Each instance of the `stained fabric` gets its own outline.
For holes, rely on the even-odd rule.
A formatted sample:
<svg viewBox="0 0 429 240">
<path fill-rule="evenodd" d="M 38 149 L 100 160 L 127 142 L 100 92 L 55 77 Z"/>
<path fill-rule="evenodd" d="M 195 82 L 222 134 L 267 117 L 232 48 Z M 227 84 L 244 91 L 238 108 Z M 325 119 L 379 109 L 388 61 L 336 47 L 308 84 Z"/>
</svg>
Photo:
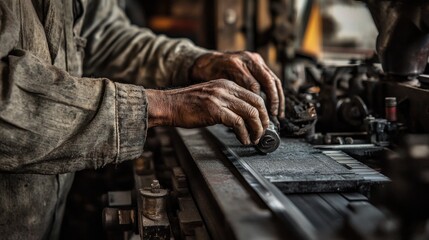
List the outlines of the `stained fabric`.
<svg viewBox="0 0 429 240">
<path fill-rule="evenodd" d="M 114 0 L 0 0 L 0 193 L 0 236 L 4 239 L 57 239 L 66 197 L 73 179 L 73 172 L 88 168 L 99 168 L 111 163 L 116 163 L 137 158 L 142 154 L 147 128 L 147 103 L 144 87 L 161 87 L 187 85 L 189 70 L 195 59 L 206 51 L 183 39 L 174 40 L 163 36 L 156 36 L 149 30 L 132 26 Z"/>
</svg>

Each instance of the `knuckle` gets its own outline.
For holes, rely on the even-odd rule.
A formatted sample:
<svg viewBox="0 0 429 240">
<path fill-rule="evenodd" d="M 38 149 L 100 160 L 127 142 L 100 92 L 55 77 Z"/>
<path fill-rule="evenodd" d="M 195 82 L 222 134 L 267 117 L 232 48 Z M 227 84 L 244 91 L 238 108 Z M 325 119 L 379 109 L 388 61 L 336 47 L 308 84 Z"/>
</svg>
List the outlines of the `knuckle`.
<svg viewBox="0 0 429 240">
<path fill-rule="evenodd" d="M 268 81 L 266 81 L 268 86 L 271 88 L 276 88 L 276 83 L 274 82 L 276 82 L 275 78 L 271 77 L 268 77 Z"/>
<path fill-rule="evenodd" d="M 265 66 L 265 62 L 260 54 L 258 53 L 253 52 L 252 54 L 251 52 L 251 57 L 255 62 L 259 64 L 264 64 Z"/>
<path fill-rule="evenodd" d="M 216 85 L 220 85 L 224 84 L 229 80 L 223 79 L 219 79 L 217 80 L 216 81 Z"/>
<path fill-rule="evenodd" d="M 262 97 L 258 95 L 256 99 L 256 103 L 261 107 L 262 107 L 266 104 L 265 103 Z"/>
<path fill-rule="evenodd" d="M 260 91 L 260 84 L 258 82 L 252 81 L 250 85 L 250 90 L 254 92 L 256 92 Z M 249 81 L 251 81 L 250 78 Z"/>
<path fill-rule="evenodd" d="M 256 105 L 254 104 L 258 101 L 257 99 L 258 95 L 257 94 L 250 91 L 244 89 L 245 93 L 244 91 L 243 97 L 245 101 L 252 105 Z"/>
<path fill-rule="evenodd" d="M 231 54 L 227 57 L 228 61 L 229 61 L 233 63 L 240 59 L 239 54 Z"/>
<path fill-rule="evenodd" d="M 225 92 L 225 87 L 223 86 L 219 86 L 221 87 L 216 87 L 213 91 L 213 97 L 220 98 L 222 98 L 224 96 Z"/>
<path fill-rule="evenodd" d="M 240 127 L 244 126 L 244 120 L 240 117 L 236 117 L 233 122 L 233 126 L 236 128 L 242 128 Z"/>
<path fill-rule="evenodd" d="M 278 105 L 279 103 L 279 99 L 276 97 L 275 97 L 271 99 L 271 103 L 275 105 Z"/>
<path fill-rule="evenodd" d="M 232 55 L 231 56 L 232 60 L 236 61 L 241 62 L 243 58 L 243 56 L 246 56 L 242 53 L 244 52 L 238 52 Z"/>
<path fill-rule="evenodd" d="M 225 79 L 219 79 L 217 82 L 218 85 L 224 85 L 228 84 L 229 80 Z"/>
<path fill-rule="evenodd" d="M 256 108 L 252 107 L 250 107 L 248 111 L 249 117 L 253 119 L 255 119 L 259 118 L 259 112 Z"/>
<path fill-rule="evenodd" d="M 234 89 L 238 86 L 237 85 L 236 83 L 232 81 L 226 80 L 224 84 L 225 87 L 229 89 Z"/>
<path fill-rule="evenodd" d="M 261 55 L 260 54 L 256 52 L 253 52 L 251 53 L 254 58 L 258 59 L 262 59 Z"/>
<path fill-rule="evenodd" d="M 238 57 L 234 57 L 234 59 L 232 61 L 232 65 L 236 67 L 237 68 L 242 69 L 243 67 L 243 61 Z"/>
<path fill-rule="evenodd" d="M 226 79 L 220 79 L 215 82 L 217 83 L 215 83 L 213 88 L 217 91 L 221 90 L 230 86 L 231 81 L 230 81 Z"/>
<path fill-rule="evenodd" d="M 219 85 L 219 80 L 213 80 L 207 83 L 209 84 L 202 89 L 202 90 L 208 93 L 212 93 L 215 88 Z"/>
<path fill-rule="evenodd" d="M 243 55 L 250 57 L 254 56 L 253 55 L 253 53 L 249 51 L 243 51 L 243 53 L 242 51 Z"/>
<path fill-rule="evenodd" d="M 205 88 L 202 90 L 208 98 L 209 97 L 215 95 L 217 90 L 216 91 L 216 86 L 211 86 L 206 88 Z"/>
</svg>

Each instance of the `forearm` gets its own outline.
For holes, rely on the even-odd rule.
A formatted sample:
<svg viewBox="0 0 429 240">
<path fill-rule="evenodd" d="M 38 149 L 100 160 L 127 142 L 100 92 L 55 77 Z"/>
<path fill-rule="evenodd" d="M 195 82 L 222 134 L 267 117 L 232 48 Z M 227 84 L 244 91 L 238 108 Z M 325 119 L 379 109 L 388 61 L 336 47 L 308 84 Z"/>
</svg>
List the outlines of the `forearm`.
<svg viewBox="0 0 429 240">
<path fill-rule="evenodd" d="M 87 168 L 98 168 L 110 163 L 114 163 L 139 157 L 142 153 L 147 127 L 147 102 L 145 92 L 142 87 L 114 83 L 107 79 L 93 79 L 72 77 L 65 72 L 42 62 L 27 52 L 20 52 L 16 55 L 8 55 L 0 65 L 0 75 L 2 94 L 0 101 L 0 171 L 52 174 L 75 171 Z"/>
<path fill-rule="evenodd" d="M 189 71 L 196 58 L 209 51 L 197 47 L 188 40 L 182 39 L 171 39 L 164 36 L 157 36 L 148 29 L 132 26 L 122 11 L 114 0 L 93 0 L 88 7 L 83 29 L 82 36 L 88 39 L 87 44 L 84 65 L 84 71 L 86 75 L 100 77 L 107 77 L 115 81 L 134 84 L 152 88 L 159 87 L 185 86 L 191 84 L 190 80 Z"/>
</svg>

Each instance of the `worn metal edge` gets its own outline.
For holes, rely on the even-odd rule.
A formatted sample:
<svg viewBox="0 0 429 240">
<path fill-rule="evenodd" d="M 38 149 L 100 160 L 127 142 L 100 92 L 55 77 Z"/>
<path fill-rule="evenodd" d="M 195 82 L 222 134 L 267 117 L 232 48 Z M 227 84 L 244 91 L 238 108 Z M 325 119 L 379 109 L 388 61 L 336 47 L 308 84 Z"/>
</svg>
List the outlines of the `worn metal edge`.
<svg viewBox="0 0 429 240">
<path fill-rule="evenodd" d="M 230 168 L 223 161 L 223 155 L 210 139 L 206 131 L 202 129 L 176 129 L 173 133 L 173 138 L 179 161 L 187 176 L 190 189 L 212 239 L 241 239 L 245 240 L 274 239 L 284 239 L 286 236 L 278 227 L 277 221 L 268 209 L 261 205 L 248 190 L 237 177 L 232 173 Z M 199 159 L 198 148 L 204 148 L 207 159 Z M 215 171 L 221 171 L 225 174 L 224 179 L 214 179 Z M 223 189 L 217 181 L 223 181 L 222 184 L 226 184 L 227 188 Z M 235 192 L 227 192 L 228 188 Z M 209 166 L 203 166 L 208 163 Z M 242 210 L 236 210 L 237 207 Z"/>
</svg>

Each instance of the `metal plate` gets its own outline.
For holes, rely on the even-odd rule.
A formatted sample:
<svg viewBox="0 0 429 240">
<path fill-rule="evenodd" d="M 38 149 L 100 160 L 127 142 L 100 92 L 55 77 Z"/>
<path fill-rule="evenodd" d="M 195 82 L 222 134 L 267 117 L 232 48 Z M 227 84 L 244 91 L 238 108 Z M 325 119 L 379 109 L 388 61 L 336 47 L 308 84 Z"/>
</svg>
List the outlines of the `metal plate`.
<svg viewBox="0 0 429 240">
<path fill-rule="evenodd" d="M 262 155 L 256 151 L 253 147 L 245 146 L 239 143 L 234 134 L 227 128 L 218 125 L 209 128 L 210 132 L 218 139 L 235 153 L 239 158 L 244 160 L 255 170 L 273 183 L 284 193 L 334 192 L 363 191 L 368 191 L 371 186 L 388 182 L 388 178 L 338 150 L 333 151 L 316 149 L 302 139 L 289 139 L 283 138 L 280 146 L 277 151 L 267 155 Z"/>
</svg>

